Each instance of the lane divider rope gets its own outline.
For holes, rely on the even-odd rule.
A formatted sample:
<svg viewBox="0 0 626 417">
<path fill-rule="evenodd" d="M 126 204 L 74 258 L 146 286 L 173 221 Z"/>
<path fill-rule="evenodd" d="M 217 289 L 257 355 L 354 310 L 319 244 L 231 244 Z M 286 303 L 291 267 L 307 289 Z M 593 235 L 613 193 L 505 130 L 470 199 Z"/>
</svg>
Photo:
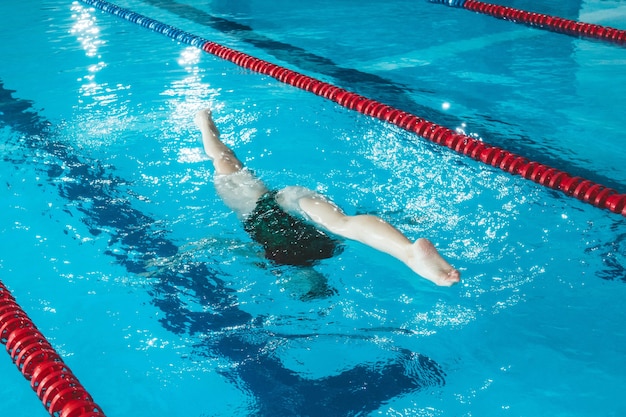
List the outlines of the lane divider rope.
<svg viewBox="0 0 626 417">
<path fill-rule="evenodd" d="M 584 38 L 601 40 L 622 45 L 626 45 L 626 31 L 609 27 L 567 19 L 559 17 L 512 8 L 507 6 L 503 6 L 472 0 L 429 0 L 429 2 L 443 4 L 453 7 L 462 8 L 479 13 L 502 19 L 524 24 L 534 27 L 568 35 Z"/>
<path fill-rule="evenodd" d="M 6 349 L 17 368 L 29 382 L 31 386 L 51 416 L 56 417 L 101 417 L 106 416 L 99 406 L 93 402 L 92 398 L 41 332 L 37 328 L 2 282 L 0 280 L 0 343 L 5 344 Z"/>
<path fill-rule="evenodd" d="M 311 77 L 218 44 L 103 0 L 80 0 L 84 3 L 162 34 L 182 43 L 190 45 L 252 71 L 266 75 L 285 83 L 333 101 L 344 107 L 390 123 L 457 152 L 512 174 L 520 176 L 552 189 L 557 190 L 592 205 L 626 216 L 626 194 L 620 194 L 616 190 L 591 181 L 527 159 L 498 147 L 492 146 L 478 139 L 462 134 L 419 117 Z"/>
</svg>

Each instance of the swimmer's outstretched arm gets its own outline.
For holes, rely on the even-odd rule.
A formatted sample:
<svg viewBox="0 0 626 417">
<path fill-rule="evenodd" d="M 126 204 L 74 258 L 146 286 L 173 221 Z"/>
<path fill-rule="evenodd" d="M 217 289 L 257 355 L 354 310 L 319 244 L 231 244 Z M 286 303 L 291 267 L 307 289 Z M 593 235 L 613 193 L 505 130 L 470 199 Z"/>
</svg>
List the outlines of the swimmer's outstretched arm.
<svg viewBox="0 0 626 417">
<path fill-rule="evenodd" d="M 303 197 L 298 200 L 299 205 L 304 212 L 315 222 L 332 233 L 360 242 L 394 257 L 403 262 L 417 274 L 441 286 L 450 286 L 460 282 L 460 273 L 444 260 L 430 241 L 424 238 L 411 242 L 398 230 L 380 218 L 369 215 L 362 215 L 350 216 L 346 215 L 335 205 L 321 197 Z"/>
</svg>

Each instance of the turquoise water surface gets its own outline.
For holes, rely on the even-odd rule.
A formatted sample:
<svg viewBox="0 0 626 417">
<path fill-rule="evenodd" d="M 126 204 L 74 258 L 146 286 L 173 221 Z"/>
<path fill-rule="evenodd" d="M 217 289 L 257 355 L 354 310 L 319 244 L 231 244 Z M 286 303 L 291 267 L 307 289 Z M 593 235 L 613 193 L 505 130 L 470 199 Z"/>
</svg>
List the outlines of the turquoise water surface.
<svg viewBox="0 0 626 417">
<path fill-rule="evenodd" d="M 626 295 L 626 230 L 623 218 L 456 154 L 385 123 L 358 114 L 76 2 L 56 0 L 0 4 L 2 63 L 0 67 L 1 203 L 0 277 L 108 416 L 349 416 L 618 416 L 626 411 L 622 390 L 626 367 L 623 299 Z M 115 3 L 197 35 L 387 103 L 527 157 L 626 192 L 626 149 L 621 121 L 626 93 L 626 48 L 538 30 L 423 1 L 395 1 L 384 5 L 354 1 L 264 2 L 124 0 Z M 225 142 L 273 188 L 297 183 L 326 194 L 350 214 L 369 213 L 381 216 L 413 239 L 426 235 L 463 275 L 463 283 L 453 288 L 436 288 L 393 259 L 356 243 L 346 242 L 342 253 L 309 271 L 271 265 L 214 192 L 212 165 L 202 154 L 192 114 L 211 105 Z M 620 1 L 545 1 L 540 5 L 520 0 L 500 4 L 626 29 L 626 9 Z M 3 379 L 0 395 L 6 416 L 38 416 L 46 412 L 6 354 L 0 361 Z M 310 281 L 323 279 L 337 292 L 332 297 L 301 300 Z"/>
</svg>

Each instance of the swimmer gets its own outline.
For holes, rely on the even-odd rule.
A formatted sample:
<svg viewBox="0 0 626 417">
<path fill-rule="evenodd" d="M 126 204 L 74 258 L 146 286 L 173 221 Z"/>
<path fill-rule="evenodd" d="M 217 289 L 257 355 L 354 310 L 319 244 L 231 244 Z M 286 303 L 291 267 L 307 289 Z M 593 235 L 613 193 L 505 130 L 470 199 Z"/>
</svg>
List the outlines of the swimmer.
<svg viewBox="0 0 626 417">
<path fill-rule="evenodd" d="M 315 261 L 333 256 L 338 250 L 338 242 L 332 235 L 357 241 L 394 257 L 402 262 L 418 275 L 440 286 L 450 286 L 460 282 L 460 273 L 442 258 L 432 243 L 424 237 L 412 242 L 397 229 L 378 217 L 370 215 L 348 215 L 325 197 L 304 187 L 290 186 L 277 191 L 270 191 L 263 182 L 244 166 L 231 149 L 220 140 L 220 134 L 213 120 L 211 111 L 206 109 L 198 112 L 195 117 L 195 122 L 201 132 L 204 150 L 213 163 L 215 170 L 214 183 L 218 194 L 229 208 L 233 210 L 244 223 L 244 227 L 254 240 L 263 246 L 267 258 L 278 264 L 291 265 L 312 265 Z"/>
</svg>

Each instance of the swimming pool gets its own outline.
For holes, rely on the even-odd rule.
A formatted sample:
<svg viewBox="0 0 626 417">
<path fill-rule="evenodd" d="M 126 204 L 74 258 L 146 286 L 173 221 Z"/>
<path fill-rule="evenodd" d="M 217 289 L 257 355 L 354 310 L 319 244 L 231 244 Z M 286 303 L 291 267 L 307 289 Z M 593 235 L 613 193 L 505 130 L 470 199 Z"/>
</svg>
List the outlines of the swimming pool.
<svg viewBox="0 0 626 417">
<path fill-rule="evenodd" d="M 176 43 L 164 37 L 76 3 L 58 1 L 26 2 L 19 7 L 2 3 L 3 34 L 12 41 L 3 45 L 2 85 L 3 195 L 1 278 L 109 416 L 165 414 L 203 416 L 256 415 L 620 415 L 626 407 L 620 391 L 626 365 L 622 332 L 626 237 L 624 219 L 470 160 L 401 130 Z M 286 2 L 249 2 L 244 6 L 219 1 L 174 3 L 149 0 L 116 3 L 204 37 L 388 103 L 447 126 L 483 137 L 486 141 L 623 191 L 626 180 L 622 126 L 624 48 L 548 33 L 425 2 L 394 2 L 383 7 L 347 1 L 292 6 Z M 396 261 L 353 243 L 339 256 L 315 267 L 338 292 L 333 298 L 299 301 L 298 270 L 269 266 L 213 191 L 211 165 L 202 157 L 191 115 L 206 103 L 212 103 L 225 139 L 273 187 L 297 183 L 325 192 L 350 213 L 377 213 L 411 236 L 428 235 L 463 274 L 463 285 L 444 290 L 420 281 Z M 512 2 L 508 5 L 618 27 L 626 14 L 620 2 Z M 14 366 L 4 360 L 2 399 L 11 416 L 43 415 L 42 407 Z"/>
</svg>

